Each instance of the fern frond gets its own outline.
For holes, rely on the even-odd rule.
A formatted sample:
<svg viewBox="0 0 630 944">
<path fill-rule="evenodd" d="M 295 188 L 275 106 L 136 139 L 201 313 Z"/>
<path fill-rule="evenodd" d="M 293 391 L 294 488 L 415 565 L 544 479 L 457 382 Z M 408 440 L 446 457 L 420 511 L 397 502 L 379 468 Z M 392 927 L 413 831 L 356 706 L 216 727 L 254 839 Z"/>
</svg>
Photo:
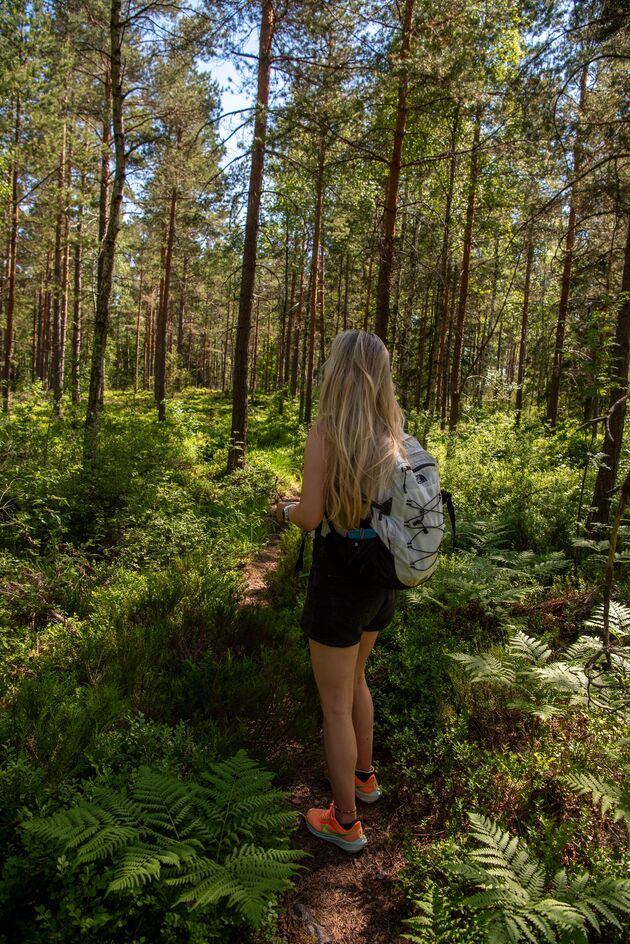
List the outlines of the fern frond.
<svg viewBox="0 0 630 944">
<path fill-rule="evenodd" d="M 615 822 L 623 819 L 630 829 L 630 794 L 624 794 L 622 789 L 612 784 L 587 773 L 585 774 L 571 774 L 559 779 L 580 795 L 591 795 L 593 807 L 601 807 L 602 816 L 610 812 Z"/>
<path fill-rule="evenodd" d="M 129 793 L 118 793 L 102 787 L 95 791 L 95 802 L 83 804 L 42 820 L 34 820 L 25 826 L 34 836 L 74 853 L 77 865 L 108 860 L 114 873 L 108 887 L 108 894 L 133 892 L 150 883 L 162 883 L 163 887 L 183 890 L 173 901 L 174 908 L 181 902 L 200 908 L 216 905 L 221 900 L 227 900 L 246 921 L 258 927 L 271 898 L 288 887 L 299 866 L 295 862 L 304 853 L 286 848 L 289 831 L 297 814 L 282 808 L 282 794 L 271 787 L 271 774 L 262 770 L 241 751 L 234 758 L 214 764 L 201 783 L 183 782 L 163 772 L 141 768 Z"/>
<path fill-rule="evenodd" d="M 610 632 L 619 637 L 624 637 L 630 633 L 630 607 L 617 601 L 610 601 L 609 610 L 609 628 Z M 604 627 L 604 607 L 602 603 L 594 610 L 590 619 L 585 622 L 586 626 L 599 632 L 602 632 Z"/>
<path fill-rule="evenodd" d="M 531 674 L 541 684 L 560 692 L 565 692 L 574 694 L 586 691 L 587 687 L 587 679 L 583 670 L 579 667 L 571 665 L 565 662 L 556 662 L 545 666 L 531 669 Z"/>
<path fill-rule="evenodd" d="M 460 652 L 448 654 L 449 658 L 460 663 L 473 682 L 488 682 L 507 685 L 514 684 L 515 678 L 514 670 L 495 657 L 488 654 L 478 655 L 472 655 Z"/>
<path fill-rule="evenodd" d="M 560 870 L 550 881 L 541 864 L 529 852 L 525 844 L 517 837 L 512 836 L 491 820 L 478 814 L 468 813 L 471 824 L 470 840 L 477 846 L 467 852 L 467 862 L 455 864 L 449 869 L 476 887 L 476 891 L 459 901 L 463 908 L 484 913 L 487 921 L 488 941 L 517 943 L 546 941 L 555 944 L 560 940 L 586 940 L 586 927 L 590 925 L 598 934 L 605 923 L 620 929 L 620 917 L 630 913 L 630 880 L 612 878 L 594 879 L 587 873 L 578 873 L 569 879 L 565 870 Z"/>
<path fill-rule="evenodd" d="M 529 662 L 535 665 L 541 665 L 547 663 L 552 656 L 552 652 L 543 641 L 534 638 L 519 630 L 509 641 L 509 651 L 514 655 L 525 659 Z"/>
</svg>

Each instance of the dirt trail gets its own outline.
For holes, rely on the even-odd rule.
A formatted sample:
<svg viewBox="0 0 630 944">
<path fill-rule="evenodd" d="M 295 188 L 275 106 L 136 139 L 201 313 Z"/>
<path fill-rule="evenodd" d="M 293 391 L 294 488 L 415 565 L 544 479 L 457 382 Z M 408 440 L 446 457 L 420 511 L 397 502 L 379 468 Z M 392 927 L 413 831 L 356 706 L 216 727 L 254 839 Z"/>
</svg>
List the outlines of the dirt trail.
<svg viewBox="0 0 630 944">
<path fill-rule="evenodd" d="M 360 816 L 368 837 L 368 846 L 358 855 L 352 856 L 311 836 L 302 822 L 294 835 L 294 843 L 309 854 L 302 862 L 302 871 L 293 890 L 286 895 L 281 907 L 279 933 L 282 940 L 292 944 L 399 944 L 403 917 L 406 910 L 402 896 L 396 887 L 396 876 L 405 861 L 398 837 L 403 819 L 399 806 L 393 799 L 385 796 L 376 805 L 360 805 Z M 322 772 L 320 745 L 316 743 L 309 748 L 292 746 L 292 755 L 296 757 L 294 778 L 288 790 L 288 801 L 303 814 L 310 806 L 324 807 L 330 803 L 330 787 Z M 281 555 L 280 534 L 273 534 L 263 552 L 247 564 L 245 570 L 246 589 L 242 605 L 269 605 L 268 581 Z"/>
</svg>

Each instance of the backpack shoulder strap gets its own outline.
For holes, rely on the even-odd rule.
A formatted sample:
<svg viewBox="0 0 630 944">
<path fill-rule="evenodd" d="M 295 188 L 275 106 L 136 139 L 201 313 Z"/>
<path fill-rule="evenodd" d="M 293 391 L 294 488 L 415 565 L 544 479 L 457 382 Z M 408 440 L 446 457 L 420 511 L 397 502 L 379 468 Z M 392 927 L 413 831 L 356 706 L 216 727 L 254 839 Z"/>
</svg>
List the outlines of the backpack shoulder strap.
<svg viewBox="0 0 630 944">
<path fill-rule="evenodd" d="M 452 533 L 452 545 L 455 546 L 456 534 L 456 530 L 455 513 L 452 498 L 452 493 L 446 490 L 442 489 L 441 494 L 443 504 L 447 509 L 451 525 Z"/>
</svg>

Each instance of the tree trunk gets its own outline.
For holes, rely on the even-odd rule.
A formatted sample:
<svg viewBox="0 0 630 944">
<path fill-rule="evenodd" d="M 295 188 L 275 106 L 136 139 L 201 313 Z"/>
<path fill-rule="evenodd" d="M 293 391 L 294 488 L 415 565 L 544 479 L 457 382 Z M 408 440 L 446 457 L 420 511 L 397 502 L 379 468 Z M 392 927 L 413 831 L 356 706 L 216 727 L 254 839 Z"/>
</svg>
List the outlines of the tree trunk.
<svg viewBox="0 0 630 944">
<path fill-rule="evenodd" d="M 393 147 L 387 183 L 383 218 L 376 300 L 375 332 L 386 344 L 390 310 L 390 286 L 393 261 L 398 195 L 404 140 L 408 108 L 407 100 L 408 86 L 407 61 L 409 57 L 411 42 L 414 0 L 406 0 L 403 17 L 400 73 Z"/>
<path fill-rule="evenodd" d="M 177 353 L 180 358 L 183 358 L 184 348 L 184 317 L 185 311 L 186 289 L 187 276 L 188 256 L 185 254 L 183 262 L 182 282 L 180 288 L 180 300 L 178 314 Z"/>
<path fill-rule="evenodd" d="M 343 329 L 344 331 L 348 330 L 348 305 L 349 297 L 348 293 L 349 289 L 350 259 L 350 255 L 349 251 L 346 255 L 346 261 L 344 283 L 343 321 Z"/>
<path fill-rule="evenodd" d="M 250 393 L 253 403 L 257 385 L 258 344 L 260 308 L 260 296 L 257 296 L 256 303 L 254 325 L 253 354 L 250 381 Z"/>
<path fill-rule="evenodd" d="M 163 287 L 157 322 L 155 380 L 154 386 L 156 403 L 158 407 L 158 420 L 162 422 L 166 420 L 166 377 L 167 331 L 169 320 L 170 287 L 171 281 L 173 252 L 175 239 L 178 194 L 177 187 L 173 186 L 171 194 L 167 244 L 164 264 Z"/>
<path fill-rule="evenodd" d="M 288 314 L 286 330 L 286 338 L 284 348 L 284 361 L 282 377 L 282 381 L 285 386 L 288 386 L 290 377 L 290 369 L 292 345 L 295 317 L 295 297 L 297 278 L 295 267 L 292 272 L 291 280 L 290 297 L 288 309 Z"/>
<path fill-rule="evenodd" d="M 10 406 L 10 393 L 12 380 L 13 364 L 14 313 L 15 309 L 17 259 L 17 248 L 19 217 L 19 172 L 18 168 L 21 127 L 21 94 L 18 90 L 16 97 L 14 131 L 13 137 L 14 147 L 13 163 L 11 177 L 11 202 L 9 248 L 7 263 L 7 290 L 4 365 L 2 384 L 3 408 L 5 414 L 9 414 Z"/>
<path fill-rule="evenodd" d="M 464 237 L 464 245 L 461 276 L 459 302 L 455 327 L 453 357 L 450 388 L 451 392 L 451 406 L 449 418 L 449 427 L 451 431 L 455 429 L 458 421 L 461 396 L 460 380 L 464 329 L 467 302 L 473 227 L 475 208 L 476 191 L 478 178 L 480 129 L 481 125 L 481 112 L 478 108 L 476 113 L 471 158 L 467 210 Z"/>
<path fill-rule="evenodd" d="M 134 396 L 138 390 L 139 366 L 139 355 L 140 345 L 141 323 L 142 300 L 143 292 L 143 274 L 142 255 L 140 261 L 140 271 L 137 309 L 136 320 L 135 347 L 134 356 Z"/>
<path fill-rule="evenodd" d="M 325 263 L 323 246 L 320 246 L 320 269 L 318 293 L 319 295 L 320 327 L 320 364 L 325 361 Z"/>
<path fill-rule="evenodd" d="M 296 397 L 298 386 L 299 356 L 300 333 L 302 328 L 303 314 L 304 280 L 304 260 L 302 259 L 300 263 L 300 282 L 297 311 L 295 328 L 290 381 L 290 390 L 291 396 Z"/>
<path fill-rule="evenodd" d="M 524 290 L 518 365 L 516 404 L 516 413 L 515 422 L 516 426 L 520 425 L 523 397 L 523 387 L 527 339 L 528 317 L 530 290 L 531 271 L 533 259 L 533 245 L 531 231 L 528 236 L 526 267 Z"/>
<path fill-rule="evenodd" d="M 60 418 L 63 387 L 65 334 L 64 325 L 67 300 L 67 267 L 65 263 L 67 242 L 64 238 L 67 234 L 66 223 L 67 219 L 65 194 L 66 174 L 66 156 L 67 122 L 64 117 L 62 135 L 62 142 L 58 165 L 57 214 L 55 234 L 53 315 L 52 376 L 53 397 L 56 415 Z"/>
<path fill-rule="evenodd" d="M 255 277 L 260 206 L 262 192 L 271 65 L 271 51 L 276 19 L 275 10 L 272 0 L 262 0 L 261 23 L 258 63 L 257 96 L 245 235 L 233 371 L 231 442 L 228 457 L 228 472 L 244 465 L 247 445 L 247 381 L 249 342 Z"/>
<path fill-rule="evenodd" d="M 628 372 L 630 365 L 630 216 L 629 218 L 622 282 L 622 302 L 618 312 L 612 363 L 612 372 L 614 384 L 610 394 L 609 409 L 618 404 L 609 417 L 607 430 L 601 451 L 603 455 L 598 470 L 592 502 L 592 510 L 588 520 L 589 531 L 596 524 L 604 524 L 608 523 L 612 489 L 613 491 L 621 449 L 626 408 L 626 402 L 621 399 L 628 394 Z"/>
<path fill-rule="evenodd" d="M 315 334 L 317 313 L 319 255 L 322 219 L 325 148 L 325 142 L 323 136 L 320 145 L 316 186 L 316 203 L 312 245 L 309 302 L 308 360 L 307 367 L 304 412 L 304 423 L 310 424 L 312 416 L 312 404 L 313 376 L 315 345 Z"/>
<path fill-rule="evenodd" d="M 85 182 L 85 171 L 81 171 L 81 179 L 79 205 L 77 213 L 77 222 L 74 249 L 73 317 L 71 385 L 73 403 L 77 405 L 80 401 L 81 388 L 80 377 L 81 350 L 82 344 L 82 248 L 83 226 L 83 205 Z"/>
<path fill-rule="evenodd" d="M 93 341 L 91 370 L 84 438 L 84 461 L 89 463 L 95 458 L 104 384 L 105 355 L 109 322 L 109 309 L 113 277 L 116 245 L 119 229 L 126 173 L 125 138 L 123 116 L 123 90 L 122 47 L 125 25 L 121 15 L 122 0 L 111 0 L 111 13 L 110 24 L 112 111 L 114 133 L 115 167 L 105 237 L 99 256 L 97 278 L 97 299 Z"/>
<path fill-rule="evenodd" d="M 573 255 L 576 227 L 576 205 L 577 201 L 576 184 L 574 183 L 571 192 L 569 215 L 565 245 L 560 299 L 559 303 L 553 363 L 550 384 L 546 419 L 553 431 L 557 422 L 564 343 L 570 291 Z M 580 135 L 580 129 L 578 125 L 574 147 L 573 174 L 576 180 L 581 170 L 582 159 Z M 588 63 L 582 69 L 580 85 L 579 115 L 582 115 L 585 107 L 588 75 Z"/>
</svg>

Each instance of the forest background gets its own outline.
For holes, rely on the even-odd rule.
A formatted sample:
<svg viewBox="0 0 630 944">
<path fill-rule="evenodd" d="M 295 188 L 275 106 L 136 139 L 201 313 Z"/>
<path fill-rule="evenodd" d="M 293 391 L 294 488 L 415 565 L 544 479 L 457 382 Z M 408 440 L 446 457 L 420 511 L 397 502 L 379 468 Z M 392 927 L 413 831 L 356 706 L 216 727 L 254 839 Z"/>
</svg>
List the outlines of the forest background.
<svg viewBox="0 0 630 944">
<path fill-rule="evenodd" d="M 299 764 L 294 745 L 316 742 L 316 701 L 296 623 L 304 581 L 292 574 L 296 537 L 288 533 L 269 601 L 242 607 L 242 564 L 270 536 L 265 511 L 277 491 L 298 488 L 304 432 L 315 414 L 317 377 L 333 336 L 348 327 L 375 330 L 386 342 L 407 423 L 436 454 L 460 515 L 459 537 L 429 588 L 409 594 L 374 666 L 378 733 L 407 863 L 389 876 L 395 923 L 409 916 L 408 933 L 423 941 L 623 941 L 628 908 L 628 611 L 624 511 L 630 488 L 624 430 L 630 352 L 629 15 L 621 2 L 308 2 L 9 2 L 0 10 L 0 334 L 2 357 L 0 624 L 2 652 L 2 905 L 7 919 L 0 940 L 67 941 L 88 933 L 96 940 L 299 940 L 278 896 L 298 874 L 289 836 L 293 821 L 258 762 L 270 765 L 288 790 Z M 214 73 L 222 62 L 238 87 L 226 114 Z M 378 940 L 369 919 L 354 939 Z"/>
</svg>

